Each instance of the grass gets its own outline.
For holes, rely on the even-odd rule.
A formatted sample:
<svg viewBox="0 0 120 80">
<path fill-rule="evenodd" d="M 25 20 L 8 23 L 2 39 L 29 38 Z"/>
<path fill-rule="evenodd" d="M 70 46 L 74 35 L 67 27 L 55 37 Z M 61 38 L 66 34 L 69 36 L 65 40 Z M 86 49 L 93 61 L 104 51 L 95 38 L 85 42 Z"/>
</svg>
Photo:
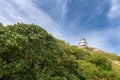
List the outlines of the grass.
<svg viewBox="0 0 120 80">
<path fill-rule="evenodd" d="M 120 76 L 120 65 L 112 63 L 112 67 L 114 72 L 119 76 Z"/>
</svg>

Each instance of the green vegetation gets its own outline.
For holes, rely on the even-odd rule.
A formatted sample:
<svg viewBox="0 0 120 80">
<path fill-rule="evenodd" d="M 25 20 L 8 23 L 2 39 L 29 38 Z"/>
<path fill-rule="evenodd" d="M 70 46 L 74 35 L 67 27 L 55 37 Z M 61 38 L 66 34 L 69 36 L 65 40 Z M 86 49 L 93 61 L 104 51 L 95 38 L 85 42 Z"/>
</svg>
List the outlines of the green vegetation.
<svg viewBox="0 0 120 80">
<path fill-rule="evenodd" d="M 36 25 L 32 24 L 27 24 L 19 23 L 12 25 L 5 26 L 0 23 L 0 80 L 120 80 L 120 76 L 119 72 L 120 70 L 119 65 L 112 63 L 112 60 L 120 61 L 120 57 L 119 56 L 102 52 L 93 54 L 89 53 L 89 50 L 84 51 L 83 49 L 79 49 L 75 46 L 71 46 L 63 41 L 55 38 L 51 35 L 47 33 L 47 31 Z"/>
</svg>

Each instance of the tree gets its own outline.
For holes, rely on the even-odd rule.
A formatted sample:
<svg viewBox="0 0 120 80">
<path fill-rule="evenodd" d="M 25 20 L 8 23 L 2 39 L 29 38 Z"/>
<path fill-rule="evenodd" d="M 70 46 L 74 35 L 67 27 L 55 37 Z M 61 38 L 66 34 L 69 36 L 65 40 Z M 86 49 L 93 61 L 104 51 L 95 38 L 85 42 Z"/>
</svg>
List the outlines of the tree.
<svg viewBox="0 0 120 80">
<path fill-rule="evenodd" d="M 2 62 L 0 63 L 4 63 L 5 62 L 5 66 L 7 67 L 3 67 L 4 65 L 1 65 L 0 68 L 4 70 L 2 74 L 1 72 L 0 77 L 3 79 L 24 79 L 22 80 L 31 79 L 36 79 L 42 76 L 41 74 L 44 73 L 45 74 L 51 75 L 51 73 L 54 68 L 57 64 L 57 58 L 60 58 L 60 54 L 56 53 L 59 52 L 59 48 L 58 48 L 56 40 L 49 34 L 43 29 L 36 25 L 32 24 L 31 25 L 20 23 L 16 23 L 18 24 L 10 25 L 9 25 L 1 29 L 0 30 L 0 58 Z M 4 74 L 5 71 L 6 74 Z"/>
</svg>

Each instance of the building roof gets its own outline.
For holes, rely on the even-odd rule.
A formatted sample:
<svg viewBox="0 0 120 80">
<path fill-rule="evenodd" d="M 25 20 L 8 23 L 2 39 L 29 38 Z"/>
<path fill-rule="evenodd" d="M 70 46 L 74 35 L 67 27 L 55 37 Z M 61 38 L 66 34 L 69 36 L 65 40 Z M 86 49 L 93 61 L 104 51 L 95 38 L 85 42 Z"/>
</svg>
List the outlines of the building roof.
<svg viewBox="0 0 120 80">
<path fill-rule="evenodd" d="M 87 41 L 86 40 L 85 38 L 81 38 L 80 41 L 83 40 Z"/>
</svg>

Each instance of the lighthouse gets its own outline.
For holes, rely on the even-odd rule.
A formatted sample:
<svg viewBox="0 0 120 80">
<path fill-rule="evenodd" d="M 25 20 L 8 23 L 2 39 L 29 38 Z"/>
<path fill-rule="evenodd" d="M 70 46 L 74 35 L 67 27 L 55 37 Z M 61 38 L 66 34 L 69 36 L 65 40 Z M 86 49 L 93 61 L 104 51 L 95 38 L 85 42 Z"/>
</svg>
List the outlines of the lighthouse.
<svg viewBox="0 0 120 80">
<path fill-rule="evenodd" d="M 81 38 L 80 41 L 79 46 L 83 46 L 86 47 L 87 45 L 86 39 L 85 38 Z"/>
</svg>

